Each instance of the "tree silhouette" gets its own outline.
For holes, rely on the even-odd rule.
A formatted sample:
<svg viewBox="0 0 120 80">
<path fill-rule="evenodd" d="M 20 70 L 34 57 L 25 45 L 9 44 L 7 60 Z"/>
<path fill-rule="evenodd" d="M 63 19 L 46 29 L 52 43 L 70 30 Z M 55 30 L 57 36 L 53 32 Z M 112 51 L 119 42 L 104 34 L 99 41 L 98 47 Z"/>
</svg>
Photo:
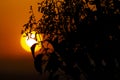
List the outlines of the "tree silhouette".
<svg viewBox="0 0 120 80">
<path fill-rule="evenodd" d="M 35 46 L 38 44 L 34 44 L 31 48 L 32 53 L 34 58 L 34 62 L 36 70 L 42 74 L 43 74 L 48 71 L 49 77 L 48 75 L 48 80 L 97 80 L 106 80 L 110 79 L 115 80 L 119 80 L 120 78 L 120 59 L 119 55 L 120 51 L 120 46 L 119 42 L 120 38 L 120 1 L 118 0 L 45 0 L 39 3 L 38 4 L 38 11 L 43 14 L 42 18 L 38 19 L 40 20 L 36 22 L 34 14 L 31 6 L 30 13 L 33 13 L 32 14 L 28 23 L 24 25 L 24 30 L 22 30 L 22 33 L 26 33 L 26 35 L 32 31 L 36 31 L 36 34 L 43 34 L 43 40 L 39 42 L 41 43 L 42 47 L 39 52 L 41 54 L 39 54 L 35 56 L 35 51 L 34 53 Z"/>
</svg>

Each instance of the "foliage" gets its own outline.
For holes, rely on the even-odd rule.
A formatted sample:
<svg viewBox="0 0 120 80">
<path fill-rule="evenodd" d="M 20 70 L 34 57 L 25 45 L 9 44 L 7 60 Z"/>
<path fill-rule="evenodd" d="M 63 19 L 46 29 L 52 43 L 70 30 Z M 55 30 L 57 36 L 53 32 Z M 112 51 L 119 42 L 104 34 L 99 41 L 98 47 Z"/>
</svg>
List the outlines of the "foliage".
<svg viewBox="0 0 120 80">
<path fill-rule="evenodd" d="M 26 32 L 26 36 L 28 32 L 30 33 L 33 29 L 38 34 L 44 34 L 43 36 L 43 40 L 41 41 L 42 47 L 43 48 L 39 51 L 40 55 L 34 56 L 35 53 L 34 50 L 36 44 L 31 47 L 32 53 L 34 57 L 34 61 L 36 70 L 42 74 L 43 74 L 48 71 L 50 75 L 49 75 L 48 79 L 53 80 L 61 79 L 64 80 L 68 79 L 69 80 L 100 80 L 107 79 L 118 80 L 120 79 L 119 75 L 120 69 L 119 63 L 120 65 L 120 57 L 118 56 L 120 52 L 119 50 L 120 48 L 119 40 L 120 34 L 120 1 L 118 0 L 45 0 L 39 3 L 38 4 L 38 11 L 43 14 L 42 18 L 38 21 L 35 20 L 35 16 L 34 15 L 31 7 L 31 11 L 32 15 L 30 17 L 30 21 L 26 24 L 24 26 L 25 29 L 21 32 L 23 33 Z"/>
</svg>

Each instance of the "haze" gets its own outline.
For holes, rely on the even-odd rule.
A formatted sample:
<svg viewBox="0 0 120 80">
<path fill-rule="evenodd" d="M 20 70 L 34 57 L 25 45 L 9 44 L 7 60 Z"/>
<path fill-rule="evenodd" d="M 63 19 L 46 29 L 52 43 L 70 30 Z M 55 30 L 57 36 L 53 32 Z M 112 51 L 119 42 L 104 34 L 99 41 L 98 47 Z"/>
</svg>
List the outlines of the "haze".
<svg viewBox="0 0 120 80">
<path fill-rule="evenodd" d="M 28 21 L 29 15 L 29 6 L 32 5 L 33 5 L 34 11 L 35 11 L 35 15 L 38 15 L 37 10 L 37 2 L 40 0 L 1 0 L 0 3 L 0 79 L 4 79 L 5 80 L 9 78 L 9 80 L 19 78 L 22 80 L 24 80 L 22 79 L 28 80 L 29 77 L 30 79 L 33 80 L 37 78 L 38 78 L 38 74 L 35 70 L 34 68 L 33 59 L 31 53 L 28 53 L 24 50 L 22 48 L 20 44 L 21 29 L 24 24 Z"/>
</svg>

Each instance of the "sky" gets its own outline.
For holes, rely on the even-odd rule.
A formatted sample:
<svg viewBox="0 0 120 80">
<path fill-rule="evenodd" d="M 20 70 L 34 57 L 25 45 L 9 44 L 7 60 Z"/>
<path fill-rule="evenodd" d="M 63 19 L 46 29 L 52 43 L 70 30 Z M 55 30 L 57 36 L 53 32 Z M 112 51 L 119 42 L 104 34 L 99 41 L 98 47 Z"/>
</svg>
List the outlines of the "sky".
<svg viewBox="0 0 120 80">
<path fill-rule="evenodd" d="M 21 46 L 20 42 L 21 32 L 22 26 L 28 21 L 29 15 L 29 7 L 32 5 L 34 9 L 35 14 L 38 18 L 39 17 L 39 13 L 37 11 L 37 2 L 41 1 L 39 0 L 0 0 L 0 79 L 3 78 L 10 78 L 14 80 L 13 78 L 15 78 L 14 76 L 22 78 L 22 77 L 26 77 L 26 80 L 28 80 L 27 78 L 33 77 L 30 79 L 33 80 L 37 80 L 34 78 L 38 77 L 39 74 L 36 71 L 34 67 L 34 64 L 33 59 L 31 53 L 26 52 Z"/>
</svg>

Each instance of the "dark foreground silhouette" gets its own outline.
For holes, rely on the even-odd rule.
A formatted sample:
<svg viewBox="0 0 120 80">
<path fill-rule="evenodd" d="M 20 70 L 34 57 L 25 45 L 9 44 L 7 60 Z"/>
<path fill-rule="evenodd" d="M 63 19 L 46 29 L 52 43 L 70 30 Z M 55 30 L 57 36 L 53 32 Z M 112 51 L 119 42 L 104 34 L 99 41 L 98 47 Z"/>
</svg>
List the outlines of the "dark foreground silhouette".
<svg viewBox="0 0 120 80">
<path fill-rule="evenodd" d="M 41 41 L 42 47 L 42 48 L 37 56 L 35 56 L 34 49 L 36 44 L 31 47 L 32 55 L 33 55 L 35 68 L 41 75 L 47 73 L 46 77 L 49 77 L 46 79 L 51 80 L 120 80 L 120 45 L 119 40 L 120 42 L 120 5 L 119 7 L 120 1 L 118 0 L 109 0 L 111 1 L 103 0 L 64 0 L 64 2 L 61 1 L 63 0 L 58 0 L 55 2 L 52 0 L 48 1 L 46 0 L 37 4 L 39 5 L 38 10 L 38 11 L 44 14 L 38 23 L 33 23 L 34 16 L 32 15 L 28 24 L 27 24 L 25 29 L 29 29 L 30 26 L 30 31 L 33 29 L 32 25 L 37 24 L 38 24 L 37 28 L 35 29 L 37 33 L 41 33 L 45 35 L 43 37 L 43 41 Z M 46 41 L 51 44 L 53 45 L 50 48 L 48 43 L 44 44 Z M 53 46 L 54 50 L 52 52 L 51 49 Z M 93 6 L 92 9 L 89 5 Z"/>
</svg>

